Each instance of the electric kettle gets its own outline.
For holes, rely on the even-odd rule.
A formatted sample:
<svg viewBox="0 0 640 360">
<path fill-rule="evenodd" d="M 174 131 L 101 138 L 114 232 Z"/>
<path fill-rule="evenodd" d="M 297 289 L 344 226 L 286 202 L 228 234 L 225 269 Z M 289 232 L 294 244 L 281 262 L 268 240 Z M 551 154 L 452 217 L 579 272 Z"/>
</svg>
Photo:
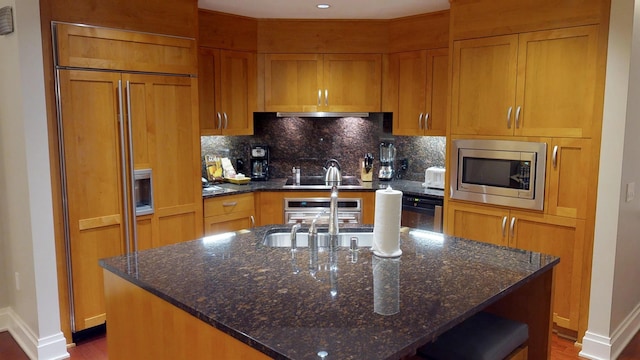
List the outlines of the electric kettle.
<svg viewBox="0 0 640 360">
<path fill-rule="evenodd" d="M 333 184 L 340 184 L 342 179 L 340 165 L 337 160 L 331 159 L 326 162 L 324 167 L 325 173 L 325 182 Z"/>
</svg>

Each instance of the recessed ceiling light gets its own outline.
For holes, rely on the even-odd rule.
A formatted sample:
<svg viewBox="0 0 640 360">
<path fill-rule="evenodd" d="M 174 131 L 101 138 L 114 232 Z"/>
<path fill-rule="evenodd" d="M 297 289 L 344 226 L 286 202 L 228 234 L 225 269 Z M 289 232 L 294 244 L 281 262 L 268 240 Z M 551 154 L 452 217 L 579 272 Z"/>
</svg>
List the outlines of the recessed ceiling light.
<svg viewBox="0 0 640 360">
<path fill-rule="evenodd" d="M 327 9 L 331 7 L 331 5 L 327 4 L 316 4 L 317 8 L 322 9 Z"/>
</svg>

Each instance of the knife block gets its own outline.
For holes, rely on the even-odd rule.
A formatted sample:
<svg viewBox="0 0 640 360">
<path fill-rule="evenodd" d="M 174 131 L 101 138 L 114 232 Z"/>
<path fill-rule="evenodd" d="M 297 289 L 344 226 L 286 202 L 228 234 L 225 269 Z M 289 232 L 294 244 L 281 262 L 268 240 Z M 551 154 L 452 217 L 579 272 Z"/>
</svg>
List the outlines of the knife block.
<svg viewBox="0 0 640 360">
<path fill-rule="evenodd" d="M 373 166 L 369 169 L 368 173 L 365 169 L 364 165 L 364 161 L 361 161 L 361 180 L 364 182 L 372 182 L 373 176 Z"/>
</svg>

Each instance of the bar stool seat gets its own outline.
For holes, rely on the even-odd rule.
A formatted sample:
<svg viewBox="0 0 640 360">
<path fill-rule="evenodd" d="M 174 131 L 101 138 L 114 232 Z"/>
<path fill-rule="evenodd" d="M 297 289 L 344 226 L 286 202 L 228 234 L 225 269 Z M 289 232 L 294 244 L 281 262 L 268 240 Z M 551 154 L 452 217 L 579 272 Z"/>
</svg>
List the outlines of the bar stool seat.
<svg viewBox="0 0 640 360">
<path fill-rule="evenodd" d="M 454 359 L 465 360 L 501 360 L 509 357 L 512 353 L 520 348 L 528 340 L 528 328 L 527 324 L 522 323 L 484 312 L 480 312 L 441 335 L 437 340 L 418 349 L 417 353 L 421 356 L 433 360 L 450 360 Z"/>
</svg>

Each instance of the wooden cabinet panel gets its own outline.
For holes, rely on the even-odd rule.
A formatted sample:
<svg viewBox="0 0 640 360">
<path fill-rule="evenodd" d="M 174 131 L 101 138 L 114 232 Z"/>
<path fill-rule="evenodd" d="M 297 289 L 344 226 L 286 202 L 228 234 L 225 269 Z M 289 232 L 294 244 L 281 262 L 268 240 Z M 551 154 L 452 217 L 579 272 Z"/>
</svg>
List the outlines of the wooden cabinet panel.
<svg viewBox="0 0 640 360">
<path fill-rule="evenodd" d="M 322 55 L 316 54 L 265 54 L 265 106 L 268 111 L 279 111 L 286 112 L 305 111 L 314 112 L 319 110 L 321 100 L 319 92 L 322 87 L 323 66 Z"/>
<path fill-rule="evenodd" d="M 378 54 L 267 54 L 265 58 L 265 111 L 294 111 L 305 112 L 316 111 L 339 112 L 373 112 L 381 110 L 382 75 L 382 55 Z"/>
<path fill-rule="evenodd" d="M 444 136 L 446 128 L 448 84 L 448 49 L 436 49 L 391 54 L 389 59 L 392 85 L 395 89 L 390 93 L 398 95 L 393 104 L 395 116 L 393 126 L 393 133 L 397 135 L 435 135 Z"/>
<path fill-rule="evenodd" d="M 559 256 L 561 260 L 555 271 L 553 308 L 554 316 L 554 321 L 558 326 L 576 331 L 578 327 L 583 261 L 583 249 L 585 233 L 585 221 L 583 220 L 551 216 L 532 216 L 527 213 L 512 211 L 511 216 L 515 219 L 512 242 L 514 247 Z"/>
<path fill-rule="evenodd" d="M 475 134 L 508 135 L 514 134 L 511 125 L 513 106 L 515 100 L 517 59 L 517 35 L 458 41 L 454 42 L 451 119 L 451 134 Z"/>
<path fill-rule="evenodd" d="M 529 136 L 580 137 L 591 137 L 593 123 L 595 118 L 594 109 L 597 79 L 596 63 L 598 30 L 597 26 L 588 26 L 575 28 L 520 34 L 519 38 L 517 107 L 522 109 L 515 126 L 515 134 Z"/>
<path fill-rule="evenodd" d="M 560 137 L 592 137 L 596 113 L 596 100 L 598 71 L 596 65 L 598 58 L 597 50 L 598 26 L 581 27 L 468 40 L 454 41 L 451 134 L 489 135 L 553 136 Z"/>
<path fill-rule="evenodd" d="M 591 173 L 591 163 L 592 159 L 591 146 L 592 139 L 585 139 L 556 138 L 552 140 L 549 151 L 547 171 L 548 184 L 546 200 L 546 213 L 554 215 L 584 219 L 587 215 L 587 203 Z"/>
<path fill-rule="evenodd" d="M 200 130 L 202 135 L 253 135 L 253 113 L 257 108 L 257 54 L 250 52 L 232 51 L 200 47 L 198 56 L 199 78 L 198 82 L 200 110 Z"/>
<path fill-rule="evenodd" d="M 498 208 L 494 208 L 483 206 L 477 206 L 459 203 L 450 201 L 447 205 L 448 226 L 447 233 L 455 236 L 498 245 L 507 246 L 508 244 L 507 223 L 509 215 L 509 210 Z"/>
<path fill-rule="evenodd" d="M 255 201 L 253 193 L 244 193 L 244 194 L 221 196 L 204 199 L 204 231 L 205 235 L 210 235 L 221 232 L 235 231 L 249 228 L 255 225 L 255 214 L 254 205 Z"/>
<path fill-rule="evenodd" d="M 512 210 L 490 206 L 484 206 L 450 201 L 446 204 L 448 216 L 447 233 L 451 235 L 494 244 L 555 255 L 561 258 L 560 265 L 556 268 L 554 286 L 554 321 L 561 327 L 576 331 L 578 327 L 583 260 L 583 248 L 585 240 L 585 220 L 554 216 L 541 213 Z"/>
</svg>

